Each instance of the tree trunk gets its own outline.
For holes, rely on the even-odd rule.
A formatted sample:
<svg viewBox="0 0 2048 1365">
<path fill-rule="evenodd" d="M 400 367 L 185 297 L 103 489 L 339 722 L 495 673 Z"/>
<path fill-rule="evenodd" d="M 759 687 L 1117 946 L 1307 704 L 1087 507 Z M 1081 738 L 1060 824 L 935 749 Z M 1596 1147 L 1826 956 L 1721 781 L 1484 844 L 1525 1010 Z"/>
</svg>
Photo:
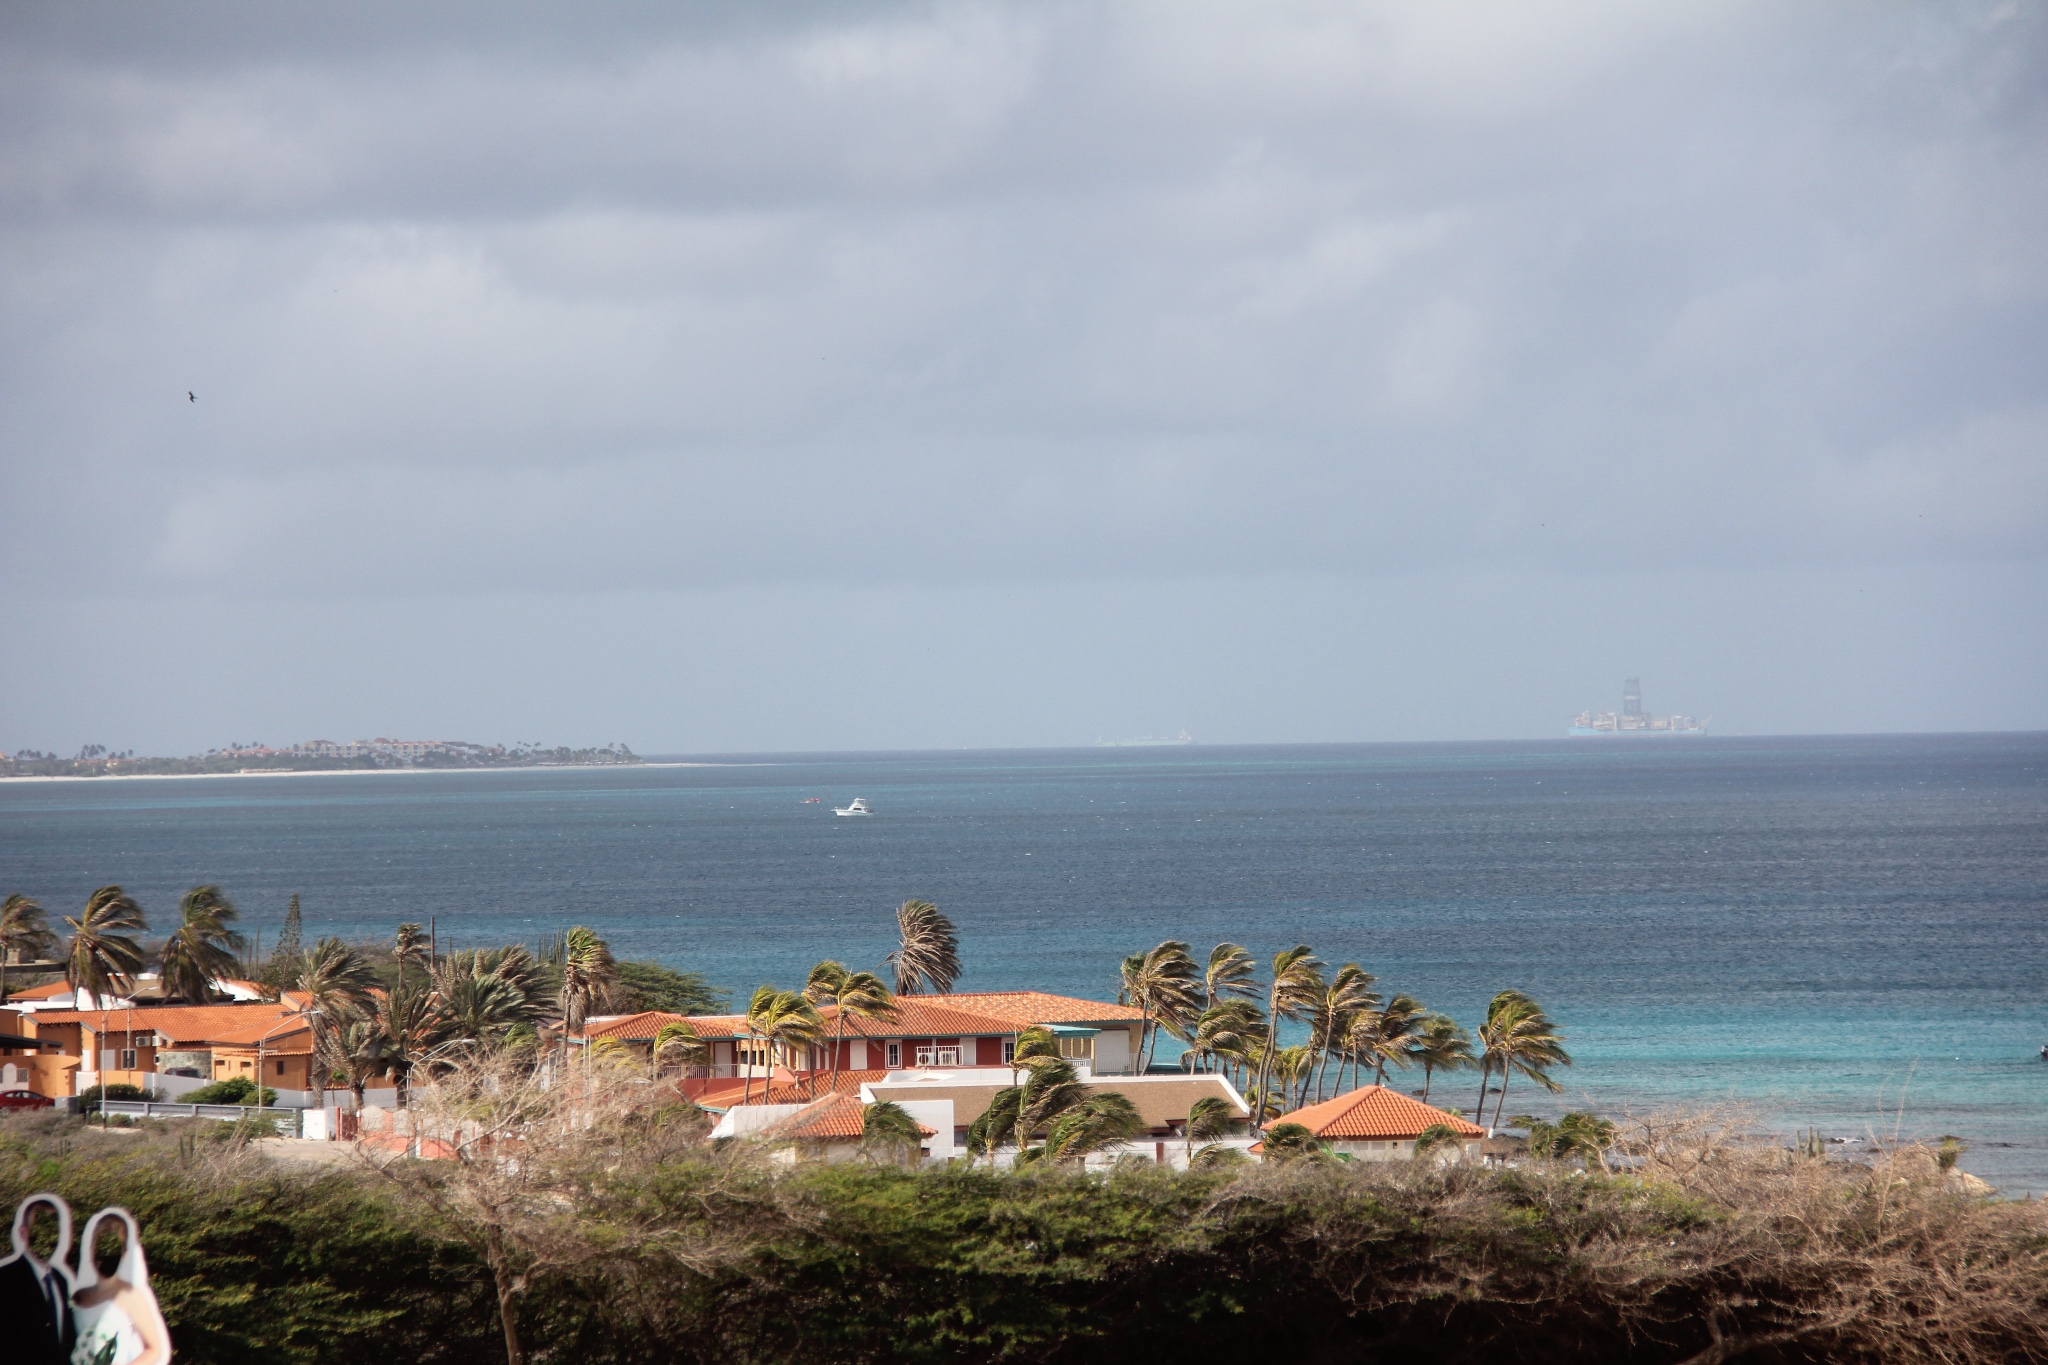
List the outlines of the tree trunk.
<svg viewBox="0 0 2048 1365">
<path fill-rule="evenodd" d="M 1268 1024 L 1268 1035 L 1256 1075 L 1256 1089 L 1258 1095 L 1252 1117 L 1254 1133 L 1263 1127 L 1265 1110 L 1268 1106 L 1266 1092 L 1268 1072 L 1276 1045 L 1278 1020 L 1274 1012 L 1277 1008 L 1277 995 L 1269 1001 Z"/>
<path fill-rule="evenodd" d="M 1432 1066 L 1426 1059 L 1424 1063 L 1425 1071 L 1425 1088 L 1421 1098 L 1424 1103 L 1428 1103 L 1432 1080 Z"/>
<path fill-rule="evenodd" d="M 1482 1060 L 1481 1073 L 1481 1087 L 1477 1107 L 1474 1112 L 1474 1120 L 1479 1123 L 1484 1124 L 1484 1107 L 1487 1084 L 1490 1074 L 1490 1064 Z"/>
<path fill-rule="evenodd" d="M 517 1297 L 521 1287 L 516 1276 L 512 1275 L 506 1259 L 501 1228 L 489 1224 L 486 1228 L 487 1260 L 493 1275 L 508 1365 L 524 1365 L 524 1357 L 519 1338 L 517 1322 Z"/>
<path fill-rule="evenodd" d="M 1493 1126 L 1498 1127 L 1510 1080 L 1510 1068 L 1503 1064 L 1503 1083 L 1496 1106 L 1496 1112 Z"/>
</svg>

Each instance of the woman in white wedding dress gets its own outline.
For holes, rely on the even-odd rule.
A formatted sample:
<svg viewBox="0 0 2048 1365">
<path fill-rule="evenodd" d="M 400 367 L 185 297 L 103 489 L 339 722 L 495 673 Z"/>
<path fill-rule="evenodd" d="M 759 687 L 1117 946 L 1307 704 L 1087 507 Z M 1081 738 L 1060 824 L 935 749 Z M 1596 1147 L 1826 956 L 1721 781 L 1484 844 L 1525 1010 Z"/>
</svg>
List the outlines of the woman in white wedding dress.
<svg viewBox="0 0 2048 1365">
<path fill-rule="evenodd" d="M 71 1365 L 168 1365 L 170 1352 L 168 1332 L 149 1282 L 137 1222 L 125 1208 L 107 1208 L 93 1215 L 84 1228 L 72 1302 L 77 1334 Z M 97 1236 L 101 1221 L 111 1217 L 123 1224 L 125 1247 L 112 1278 L 101 1278 L 97 1265 Z"/>
</svg>

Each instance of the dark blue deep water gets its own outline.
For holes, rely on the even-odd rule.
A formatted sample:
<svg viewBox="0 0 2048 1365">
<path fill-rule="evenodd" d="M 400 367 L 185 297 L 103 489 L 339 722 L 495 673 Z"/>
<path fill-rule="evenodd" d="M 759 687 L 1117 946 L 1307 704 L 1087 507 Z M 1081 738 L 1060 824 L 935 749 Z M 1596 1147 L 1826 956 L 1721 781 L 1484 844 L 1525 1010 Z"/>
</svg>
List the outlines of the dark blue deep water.
<svg viewBox="0 0 2048 1365">
<path fill-rule="evenodd" d="M 1678 740 L 792 757 L 637 769 L 0 783 L 0 887 L 69 911 L 97 884 L 122 882 L 162 921 L 185 886 L 218 881 L 269 940 L 295 891 L 313 932 L 385 937 L 399 920 L 437 917 L 444 942 L 524 941 L 579 921 L 600 929 L 620 953 L 702 971 L 736 994 L 766 980 L 795 984 L 820 956 L 874 966 L 891 943 L 893 905 L 910 895 L 935 899 L 960 925 L 969 989 L 1026 986 L 1111 998 L 1118 959 L 1164 938 L 1241 941 L 1264 953 L 1301 941 L 1471 1023 L 1498 988 L 1531 990 L 1566 1027 L 1577 1062 L 1558 1101 L 1512 1095 L 1512 1109 L 1744 1101 L 1783 1130 L 1815 1126 L 1839 1136 L 1960 1133 L 1975 1145 L 1963 1164 L 2015 1193 L 2048 1186 L 2048 863 L 2048 734 L 1990 736 Z M 867 796 L 873 819 L 835 819 L 830 806 Z"/>
</svg>

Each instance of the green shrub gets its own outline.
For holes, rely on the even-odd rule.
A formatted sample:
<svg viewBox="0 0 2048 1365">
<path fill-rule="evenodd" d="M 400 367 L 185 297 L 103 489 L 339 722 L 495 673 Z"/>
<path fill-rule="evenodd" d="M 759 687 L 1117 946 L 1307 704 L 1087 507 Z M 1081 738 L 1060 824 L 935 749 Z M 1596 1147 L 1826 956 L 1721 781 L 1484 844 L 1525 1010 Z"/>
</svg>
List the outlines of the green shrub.
<svg viewBox="0 0 2048 1365">
<path fill-rule="evenodd" d="M 256 1105 L 257 1089 L 253 1081 L 244 1077 L 235 1077 L 213 1083 L 179 1096 L 178 1103 Z M 273 1088 L 264 1087 L 262 1102 L 265 1106 L 276 1105 L 277 1093 Z"/>
<path fill-rule="evenodd" d="M 102 1098 L 115 1101 L 136 1101 L 149 1098 L 148 1094 L 138 1086 L 125 1083 L 89 1086 L 77 1093 L 80 1111 L 89 1115 L 98 1113 Z"/>
</svg>

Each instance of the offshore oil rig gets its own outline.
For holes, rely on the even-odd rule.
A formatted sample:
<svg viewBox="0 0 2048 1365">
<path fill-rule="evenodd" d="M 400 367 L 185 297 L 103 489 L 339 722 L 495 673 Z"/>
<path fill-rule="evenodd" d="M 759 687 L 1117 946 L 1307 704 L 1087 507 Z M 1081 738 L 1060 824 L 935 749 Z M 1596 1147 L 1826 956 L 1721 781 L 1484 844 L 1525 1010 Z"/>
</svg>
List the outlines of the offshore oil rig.
<svg viewBox="0 0 2048 1365">
<path fill-rule="evenodd" d="M 1624 681 L 1621 711 L 1583 712 L 1574 719 L 1567 732 L 1571 736 L 1704 736 L 1706 723 L 1684 715 L 1651 715 L 1643 709 L 1640 679 L 1632 677 Z"/>
</svg>

